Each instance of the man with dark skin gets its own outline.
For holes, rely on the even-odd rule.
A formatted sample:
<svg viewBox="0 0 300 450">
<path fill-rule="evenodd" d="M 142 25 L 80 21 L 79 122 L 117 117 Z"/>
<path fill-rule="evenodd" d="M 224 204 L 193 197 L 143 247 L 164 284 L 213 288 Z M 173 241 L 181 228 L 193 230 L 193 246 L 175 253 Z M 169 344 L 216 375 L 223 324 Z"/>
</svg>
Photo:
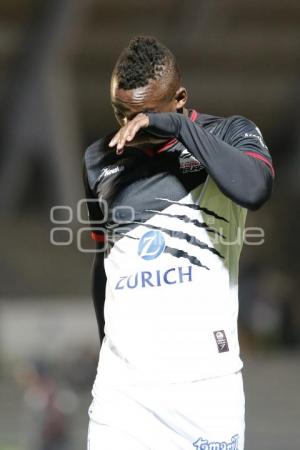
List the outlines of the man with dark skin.
<svg viewBox="0 0 300 450">
<path fill-rule="evenodd" d="M 125 146 L 129 144 L 141 147 L 141 143 L 148 148 L 150 143 L 154 149 L 156 145 L 163 143 L 165 139 L 154 138 L 153 136 L 145 134 L 139 137 L 136 136 L 141 129 L 149 126 L 149 117 L 142 112 L 179 112 L 188 115 L 188 111 L 184 106 L 187 100 L 187 92 L 185 88 L 181 86 L 179 77 L 174 72 L 163 78 L 156 80 L 151 80 L 146 86 L 129 90 L 125 90 L 118 87 L 118 82 L 117 75 L 113 73 L 111 84 L 111 100 L 115 116 L 121 128 L 111 141 L 109 147 L 116 147 L 117 154 L 121 154 Z"/>
<path fill-rule="evenodd" d="M 83 174 L 93 239 L 98 243 L 93 268 L 93 296 L 101 343 L 99 362 L 89 414 L 88 450 L 114 450 L 118 444 L 124 450 L 244 450 L 244 396 L 237 328 L 238 306 L 238 264 L 243 242 L 247 209 L 256 210 L 271 196 L 274 172 L 270 155 L 260 131 L 254 123 L 240 115 L 225 118 L 199 113 L 186 107 L 187 97 L 173 53 L 153 37 L 140 36 L 135 38 L 121 54 L 113 71 L 111 83 L 111 103 L 120 128 L 90 146 L 85 153 Z"/>
</svg>

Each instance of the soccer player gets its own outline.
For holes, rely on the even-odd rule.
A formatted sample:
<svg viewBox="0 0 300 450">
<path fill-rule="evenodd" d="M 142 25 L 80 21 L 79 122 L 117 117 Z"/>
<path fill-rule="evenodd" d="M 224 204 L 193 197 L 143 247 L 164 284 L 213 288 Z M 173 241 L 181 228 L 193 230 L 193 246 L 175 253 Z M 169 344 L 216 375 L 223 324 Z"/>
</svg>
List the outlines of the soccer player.
<svg viewBox="0 0 300 450">
<path fill-rule="evenodd" d="M 270 197 L 274 173 L 270 155 L 260 131 L 252 121 L 238 115 L 226 118 L 201 113 L 187 107 L 187 92 L 182 83 L 178 67 L 172 52 L 153 37 L 138 36 L 131 41 L 118 58 L 111 78 L 111 103 L 120 128 L 91 145 L 86 151 L 84 159 L 84 180 L 92 234 L 97 246 L 93 269 L 93 295 L 101 342 L 98 370 L 92 392 L 94 398 L 89 410 L 88 450 L 95 450 L 190 450 L 244 450 L 244 396 L 237 327 L 238 305 L 238 263 L 243 242 L 247 209 L 256 210 Z"/>
</svg>

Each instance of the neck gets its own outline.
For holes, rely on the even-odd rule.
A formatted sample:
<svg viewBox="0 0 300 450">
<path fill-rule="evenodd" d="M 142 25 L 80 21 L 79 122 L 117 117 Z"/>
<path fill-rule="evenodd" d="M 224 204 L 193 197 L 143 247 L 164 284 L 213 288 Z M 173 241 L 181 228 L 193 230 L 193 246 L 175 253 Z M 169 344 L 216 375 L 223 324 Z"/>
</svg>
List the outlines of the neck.
<svg viewBox="0 0 300 450">
<path fill-rule="evenodd" d="M 189 112 L 187 108 L 182 108 L 182 113 L 186 116 L 188 117 L 189 116 Z"/>
</svg>

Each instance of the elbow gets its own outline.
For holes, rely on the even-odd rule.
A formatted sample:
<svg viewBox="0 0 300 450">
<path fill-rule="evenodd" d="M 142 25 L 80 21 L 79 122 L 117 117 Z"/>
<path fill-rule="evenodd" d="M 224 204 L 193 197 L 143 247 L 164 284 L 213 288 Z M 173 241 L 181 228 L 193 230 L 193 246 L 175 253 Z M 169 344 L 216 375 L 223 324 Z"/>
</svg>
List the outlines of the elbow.
<svg viewBox="0 0 300 450">
<path fill-rule="evenodd" d="M 256 186 L 256 188 L 250 190 L 246 198 L 244 199 L 243 206 L 252 211 L 255 211 L 259 209 L 268 201 L 271 196 L 272 190 L 272 184 L 267 184 L 269 185 Z"/>
<path fill-rule="evenodd" d="M 271 196 L 273 187 L 274 178 L 274 174 L 266 164 L 258 160 L 253 160 L 255 163 L 258 170 L 259 168 L 258 176 L 255 177 L 255 181 L 251 183 L 252 188 L 248 190 L 249 197 L 247 203 L 247 209 L 254 211 L 259 209 L 268 201 Z"/>
<path fill-rule="evenodd" d="M 267 198 L 263 197 L 259 197 L 261 198 L 254 199 L 248 202 L 247 203 L 245 206 L 248 210 L 255 211 L 261 208 L 267 201 L 269 197 Z"/>
<path fill-rule="evenodd" d="M 252 180 L 248 180 L 247 187 L 244 196 L 243 206 L 252 211 L 255 211 L 259 209 L 268 201 L 271 196 L 273 187 L 273 183 L 274 179 L 273 175 L 269 169 L 266 165 L 257 160 L 252 160 L 256 164 L 256 168 L 260 170 L 255 172 L 255 176 Z"/>
</svg>

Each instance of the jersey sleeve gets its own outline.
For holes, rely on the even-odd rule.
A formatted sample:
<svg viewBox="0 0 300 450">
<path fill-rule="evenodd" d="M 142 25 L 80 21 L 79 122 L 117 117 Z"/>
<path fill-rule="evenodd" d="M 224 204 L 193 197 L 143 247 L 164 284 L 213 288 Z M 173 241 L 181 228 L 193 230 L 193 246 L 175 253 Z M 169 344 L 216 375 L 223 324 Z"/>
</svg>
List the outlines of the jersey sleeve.
<svg viewBox="0 0 300 450">
<path fill-rule="evenodd" d="M 86 165 L 85 156 L 83 159 L 82 175 L 85 194 L 85 199 L 91 230 L 91 238 L 98 243 L 97 247 L 101 246 L 102 243 L 104 247 L 106 239 L 104 225 L 104 217 L 101 209 L 99 204 L 99 200 L 92 190 L 89 183 L 87 165 Z"/>
<path fill-rule="evenodd" d="M 275 175 L 271 155 L 260 130 L 251 120 L 241 116 L 235 116 L 229 119 L 231 122 L 226 135 L 226 142 L 239 150 L 246 155 L 261 161 L 267 165 L 273 176 Z"/>
<path fill-rule="evenodd" d="M 268 158 L 266 154 L 266 150 L 256 137 L 250 136 L 252 128 L 241 128 L 238 119 L 232 118 L 228 119 L 226 134 L 221 138 L 183 115 L 178 113 L 147 113 L 149 120 L 149 126 L 145 129 L 152 134 L 163 137 L 176 137 L 190 152 L 197 159 L 201 162 L 209 174 L 223 193 L 237 204 L 251 210 L 256 210 L 269 199 L 272 191 L 273 177 Z"/>
<path fill-rule="evenodd" d="M 97 250 L 95 254 L 92 269 L 92 295 L 96 316 L 100 342 L 101 347 L 105 335 L 104 328 L 105 328 L 104 309 L 106 286 L 106 276 L 104 266 L 104 249 L 106 238 L 103 227 L 103 214 L 99 204 L 98 197 L 94 194 L 92 189 L 91 189 L 88 177 L 88 171 L 84 155 L 83 164 L 83 169 L 82 174 L 85 193 L 85 198 L 88 214 L 91 230 L 91 236 L 94 241 L 96 241 L 96 248 Z"/>
</svg>

